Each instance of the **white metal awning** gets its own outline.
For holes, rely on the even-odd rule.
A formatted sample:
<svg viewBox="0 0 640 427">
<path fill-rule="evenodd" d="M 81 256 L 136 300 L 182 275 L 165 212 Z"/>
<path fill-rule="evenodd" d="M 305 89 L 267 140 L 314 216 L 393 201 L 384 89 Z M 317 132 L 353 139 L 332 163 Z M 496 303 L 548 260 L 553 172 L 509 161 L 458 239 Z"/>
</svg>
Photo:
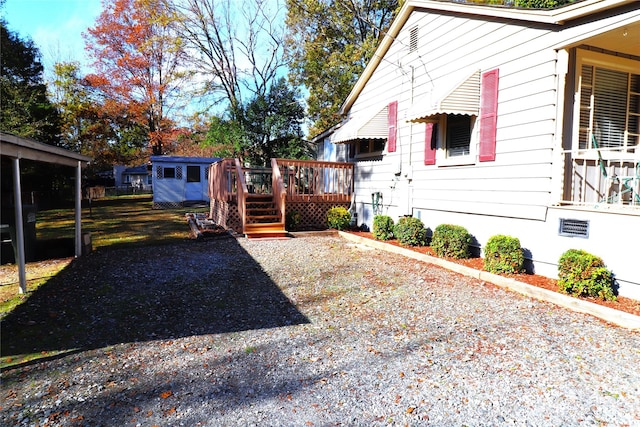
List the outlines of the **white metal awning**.
<svg viewBox="0 0 640 427">
<path fill-rule="evenodd" d="M 413 103 L 406 116 L 406 121 L 413 122 L 427 121 L 430 117 L 441 114 L 473 115 L 477 116 L 479 112 L 480 100 L 480 71 L 478 70 L 457 84 L 452 88 L 446 88 L 446 90 L 439 90 L 435 88 L 425 95 Z"/>
<path fill-rule="evenodd" d="M 370 110 L 364 111 L 355 117 L 349 119 L 330 136 L 330 141 L 334 143 L 347 143 L 351 141 L 362 139 L 387 139 L 388 135 L 388 106 L 385 105 L 381 110 L 379 107 Z"/>
</svg>

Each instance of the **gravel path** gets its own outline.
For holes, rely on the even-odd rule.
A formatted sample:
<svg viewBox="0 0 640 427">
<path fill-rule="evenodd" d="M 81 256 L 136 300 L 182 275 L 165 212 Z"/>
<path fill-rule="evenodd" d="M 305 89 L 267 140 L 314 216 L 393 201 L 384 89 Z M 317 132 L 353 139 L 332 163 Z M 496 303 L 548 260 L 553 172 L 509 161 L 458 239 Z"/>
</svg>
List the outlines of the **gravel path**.
<svg viewBox="0 0 640 427">
<path fill-rule="evenodd" d="M 335 425 L 528 426 L 640 425 L 640 334 L 606 324 L 594 318 L 533 300 L 421 262 L 351 244 L 337 237 L 309 237 L 286 240 L 221 239 L 150 248 L 97 252 L 76 261 L 2 323 L 2 354 L 78 349 L 64 356 L 2 372 L 0 420 L 1 425 L 174 426 L 331 426 Z"/>
</svg>

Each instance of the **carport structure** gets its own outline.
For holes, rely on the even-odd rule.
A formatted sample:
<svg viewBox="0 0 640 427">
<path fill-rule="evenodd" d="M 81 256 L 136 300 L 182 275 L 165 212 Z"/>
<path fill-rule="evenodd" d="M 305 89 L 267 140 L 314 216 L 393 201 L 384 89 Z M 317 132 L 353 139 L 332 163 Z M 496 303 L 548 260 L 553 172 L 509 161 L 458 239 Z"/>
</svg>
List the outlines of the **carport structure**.
<svg viewBox="0 0 640 427">
<path fill-rule="evenodd" d="M 12 163 L 14 204 L 15 210 L 16 246 L 16 261 L 18 265 L 20 293 L 26 293 L 26 278 L 23 213 L 21 190 L 21 174 L 20 163 L 21 159 L 68 166 L 76 168 L 75 187 L 75 256 L 80 257 L 82 250 L 81 217 L 81 209 L 82 191 L 81 182 L 82 168 L 87 166 L 91 158 L 62 148 L 46 144 L 30 139 L 16 136 L 8 133 L 0 132 L 0 155 L 11 159 Z"/>
</svg>

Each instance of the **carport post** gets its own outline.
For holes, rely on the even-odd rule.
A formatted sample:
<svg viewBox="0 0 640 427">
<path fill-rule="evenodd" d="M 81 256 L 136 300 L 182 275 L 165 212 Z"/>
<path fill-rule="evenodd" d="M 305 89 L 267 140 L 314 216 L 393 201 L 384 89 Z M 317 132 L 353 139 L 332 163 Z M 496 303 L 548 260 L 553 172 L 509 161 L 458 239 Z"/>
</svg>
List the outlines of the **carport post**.
<svg viewBox="0 0 640 427">
<path fill-rule="evenodd" d="M 82 256 L 82 241 L 81 218 L 82 209 L 81 205 L 82 195 L 81 178 L 82 172 L 81 163 L 80 161 L 77 162 L 76 177 L 76 186 L 75 209 L 75 258 Z"/>
<path fill-rule="evenodd" d="M 19 293 L 23 294 L 27 292 L 26 279 L 25 260 L 24 237 L 21 192 L 20 167 L 19 158 L 13 158 L 13 169 L 14 191 L 15 217 L 15 227 L 17 251 L 17 257 L 19 277 Z"/>
</svg>

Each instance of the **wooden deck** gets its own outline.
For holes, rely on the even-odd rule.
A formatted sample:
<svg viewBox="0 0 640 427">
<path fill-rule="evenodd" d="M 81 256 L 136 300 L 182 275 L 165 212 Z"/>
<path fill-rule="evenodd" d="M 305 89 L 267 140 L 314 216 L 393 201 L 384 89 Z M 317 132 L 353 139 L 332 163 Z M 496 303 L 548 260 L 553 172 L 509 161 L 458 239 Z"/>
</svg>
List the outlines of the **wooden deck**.
<svg viewBox="0 0 640 427">
<path fill-rule="evenodd" d="M 243 167 L 238 159 L 225 159 L 211 165 L 209 171 L 209 193 L 211 201 L 210 217 L 216 219 L 221 223 L 228 224 L 236 213 L 239 218 L 238 231 L 250 237 L 286 235 L 285 223 L 287 213 L 293 210 L 299 211 L 306 223 L 317 222 L 326 215 L 326 210 L 337 205 L 347 206 L 351 203 L 353 194 L 353 163 L 346 163 L 281 159 L 272 159 L 270 168 Z M 261 205 L 256 204 L 259 198 Z"/>
</svg>

